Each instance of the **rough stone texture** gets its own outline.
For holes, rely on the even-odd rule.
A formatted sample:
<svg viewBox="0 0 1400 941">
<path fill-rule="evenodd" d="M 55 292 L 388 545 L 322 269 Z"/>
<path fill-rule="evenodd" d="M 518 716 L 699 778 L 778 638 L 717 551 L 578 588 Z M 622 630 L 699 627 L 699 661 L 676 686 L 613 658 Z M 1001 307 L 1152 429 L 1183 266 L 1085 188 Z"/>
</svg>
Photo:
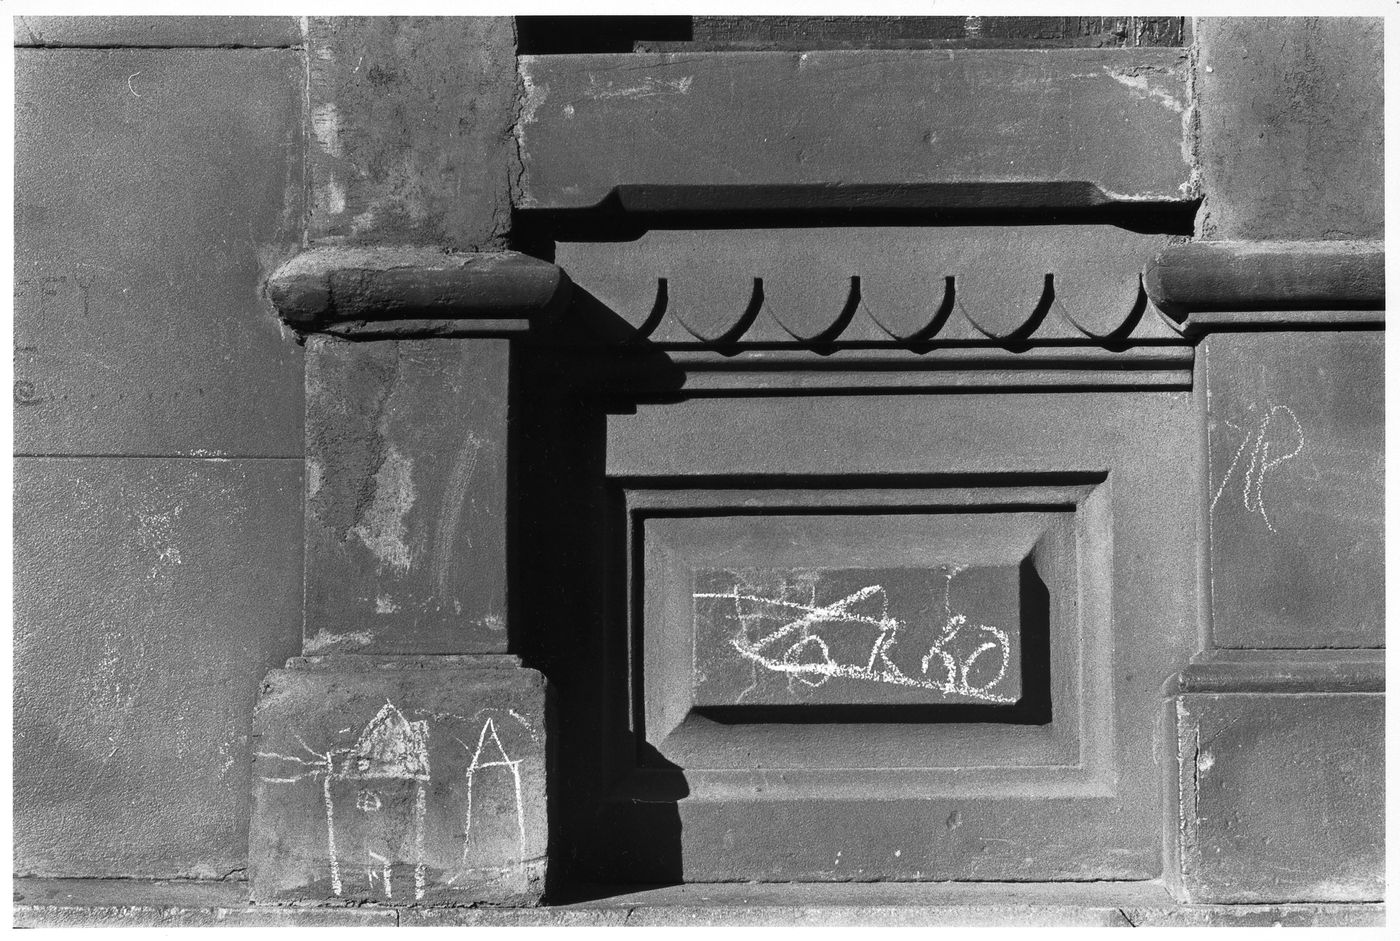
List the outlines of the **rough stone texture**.
<svg viewBox="0 0 1400 941">
<path fill-rule="evenodd" d="M 1371 647 L 1384 645 L 1383 418 L 1383 334 L 1377 330 L 1348 332 L 1212 333 L 1204 343 L 1209 475 L 1211 604 L 1214 644 L 1223 647 Z"/>
<path fill-rule="evenodd" d="M 1383 237 L 1383 170 L 1382 19 L 1354 17 L 1207 17 L 1195 21 L 1199 54 L 1195 80 L 1199 117 L 1197 158 L 1206 199 L 1199 220 L 1199 235 L 1211 239 L 1354 239 Z"/>
<path fill-rule="evenodd" d="M 520 57 L 526 95 L 518 128 L 525 177 L 516 204 L 529 210 L 593 207 L 618 186 L 965 183 L 1021 181 L 1090 181 L 1114 199 L 1183 200 L 1194 197 L 1184 143 L 1184 118 L 1188 111 L 1184 50 L 1139 49 L 1123 50 L 960 51 L 943 54 L 889 51 Z"/>
<path fill-rule="evenodd" d="M 299 538 L 301 463 L 295 460 L 57 459 L 17 459 L 15 500 L 14 755 L 15 872 L 40 875 L 218 878 L 242 870 L 245 863 L 250 719 L 257 682 L 295 649 L 301 588 Z"/>
<path fill-rule="evenodd" d="M 503 339 L 349 342 L 315 336 L 307 344 L 306 653 L 436 653 L 497 652 L 506 650 L 506 460 L 508 341 Z"/>
<path fill-rule="evenodd" d="M 385 909 L 343 908 L 240 907 L 194 908 L 176 905 L 138 906 L 117 904 L 109 906 L 81 906 L 17 905 L 14 924 L 18 928 L 52 928 L 63 929 L 100 927 L 123 928 L 147 927 L 158 928 L 256 927 L 285 928 L 321 927 L 393 927 L 398 925 L 397 912 Z"/>
<path fill-rule="evenodd" d="M 15 881 L 16 925 L 26 927 L 237 925 L 360 925 L 417 927 L 482 926 L 535 926 L 830 925 L 1056 925 L 1175 926 L 1248 925 L 1381 926 L 1385 907 L 1377 904 L 1187 905 L 1173 902 L 1158 883 L 1088 883 L 1032 884 L 994 883 L 893 884 L 737 884 L 683 885 L 637 891 L 590 887 L 592 900 L 534 908 L 468 907 L 400 909 L 368 905 L 350 908 L 248 906 L 240 902 L 247 889 L 241 884 L 143 883 L 130 881 L 21 879 Z"/>
<path fill-rule="evenodd" d="M 260 294 L 261 282 L 300 240 L 302 64 L 295 50 L 16 50 L 15 449 L 24 454 L 74 454 L 298 456 L 301 451 L 301 357 Z"/>
<path fill-rule="evenodd" d="M 1309 901 L 1379 901 L 1384 891 L 1384 695 L 1359 693 L 1274 695 L 1204 694 L 1177 697 L 1180 890 L 1186 901 L 1229 903 Z"/>
<path fill-rule="evenodd" d="M 1382 927 L 1386 924 L 1386 908 L 1379 904 L 1302 904 L 1240 905 L 1205 905 L 1150 909 L 1123 909 L 1133 927 Z"/>
<path fill-rule="evenodd" d="M 289 47 L 302 42 L 300 24 L 297 17 L 205 16 L 18 16 L 14 17 L 15 46 L 62 47 Z"/>
<path fill-rule="evenodd" d="M 309 153 L 311 242 L 419 243 L 472 252 L 503 247 L 510 223 L 510 190 L 517 171 L 511 129 L 516 116 L 515 31 L 510 17 L 432 17 L 314 18 L 308 20 L 311 142 Z"/>
<path fill-rule="evenodd" d="M 248 883 L 232 880 L 217 882 L 22 878 L 14 880 L 15 927 L 71 928 L 104 926 L 121 927 L 229 927 L 396 926 L 396 913 L 391 909 L 311 907 L 253 907 L 248 904 Z"/>
<path fill-rule="evenodd" d="M 411 659 L 389 666 L 377 661 L 345 667 L 332 656 L 268 674 L 255 718 L 254 800 L 249 857 L 253 901 L 375 901 L 391 904 L 535 904 L 542 895 L 548 837 L 545 789 L 546 704 L 544 678 L 507 657 Z"/>
</svg>

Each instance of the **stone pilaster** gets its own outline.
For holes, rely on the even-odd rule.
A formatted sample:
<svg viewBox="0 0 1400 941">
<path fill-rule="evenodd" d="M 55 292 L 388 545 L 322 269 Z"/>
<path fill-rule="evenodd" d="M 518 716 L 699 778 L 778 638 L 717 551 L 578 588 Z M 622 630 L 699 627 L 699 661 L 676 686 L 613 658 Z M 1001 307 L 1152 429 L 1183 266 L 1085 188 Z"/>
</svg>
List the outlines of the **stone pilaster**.
<svg viewBox="0 0 1400 941">
<path fill-rule="evenodd" d="M 1200 509 L 1208 535 L 1200 576 L 1205 596 L 1201 653 L 1164 691 L 1166 740 L 1165 882 L 1179 900 L 1190 903 L 1365 902 L 1381 899 L 1384 886 L 1384 654 L 1382 464 L 1384 253 L 1380 241 L 1193 242 L 1164 250 L 1144 278 L 1154 303 L 1180 320 L 1188 335 L 1200 335 L 1196 386 L 1202 399 L 1202 461 L 1208 471 Z"/>
<path fill-rule="evenodd" d="M 319 249 L 301 255 L 272 277 L 267 292 L 285 321 L 307 341 L 306 601 L 302 656 L 266 677 L 255 720 L 254 798 L 250 838 L 251 886 L 255 902 L 376 902 L 384 904 L 535 904 L 541 899 L 546 874 L 549 705 L 544 678 L 512 656 L 521 627 L 510 619 L 508 578 L 510 341 L 566 299 L 570 284 L 556 266 L 512 253 L 457 254 L 415 249 Z"/>
</svg>

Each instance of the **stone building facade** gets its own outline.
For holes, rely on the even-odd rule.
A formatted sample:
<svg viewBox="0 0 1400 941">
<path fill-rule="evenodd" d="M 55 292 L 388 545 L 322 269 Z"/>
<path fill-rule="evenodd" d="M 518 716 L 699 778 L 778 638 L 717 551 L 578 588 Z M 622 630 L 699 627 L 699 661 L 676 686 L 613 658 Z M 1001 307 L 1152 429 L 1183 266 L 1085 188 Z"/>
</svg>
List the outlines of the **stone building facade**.
<svg viewBox="0 0 1400 941">
<path fill-rule="evenodd" d="M 17 924 L 1376 923 L 1383 919 L 1383 23 L 1353 18 L 652 17 L 605 23 L 534 18 L 16 18 L 14 857 Z"/>
</svg>

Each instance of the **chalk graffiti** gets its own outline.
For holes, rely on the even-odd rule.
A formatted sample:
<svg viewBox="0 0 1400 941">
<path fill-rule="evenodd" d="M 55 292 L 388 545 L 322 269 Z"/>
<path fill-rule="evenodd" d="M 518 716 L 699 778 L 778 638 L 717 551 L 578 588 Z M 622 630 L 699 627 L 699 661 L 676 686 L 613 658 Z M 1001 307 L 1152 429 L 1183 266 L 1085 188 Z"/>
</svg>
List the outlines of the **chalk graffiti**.
<svg viewBox="0 0 1400 941">
<path fill-rule="evenodd" d="M 905 673 L 890 656 L 893 648 L 908 625 L 889 614 L 885 590 L 881 585 L 868 585 L 828 605 L 817 604 L 815 582 L 808 602 L 756 593 L 737 580 L 731 591 L 694 593 L 695 598 L 733 601 L 735 632 L 728 642 L 741 657 L 769 671 L 785 675 L 811 687 L 819 687 L 835 677 L 929 690 L 946 696 L 957 695 L 992 703 L 1011 703 L 1017 700 L 994 690 L 1005 676 L 1011 659 L 1010 634 L 996 626 L 969 623 L 964 613 L 953 613 L 945 593 L 944 618 L 920 663 L 921 675 Z M 831 650 L 837 635 L 863 630 L 873 638 L 863 662 L 840 662 Z M 989 679 L 973 679 L 979 661 L 989 654 L 999 658 L 998 668 Z M 778 624 L 764 634 L 764 625 Z"/>
<path fill-rule="evenodd" d="M 358 894 L 346 881 L 361 870 L 368 891 L 392 900 L 395 896 L 394 865 L 406 861 L 413 867 L 414 900 L 423 900 L 427 890 L 428 852 L 428 798 L 434 776 L 429 758 L 429 719 L 411 719 L 388 700 L 351 743 L 320 750 L 311 747 L 293 732 L 302 754 L 258 752 L 256 757 L 292 763 L 297 768 L 291 774 L 262 776 L 263 783 L 292 784 L 309 780 L 317 782 L 325 819 L 325 851 L 332 893 L 338 897 Z M 473 811 L 483 806 L 499 807 L 493 818 L 507 809 L 518 838 L 518 852 L 512 860 L 508 851 L 502 865 L 474 865 L 470 869 L 512 870 L 524 864 L 527 844 L 521 774 L 522 759 L 508 755 L 493 718 L 488 714 L 481 723 L 474 748 L 450 733 L 445 741 L 455 741 L 471 757 L 460 779 L 466 792 L 459 869 L 442 883 L 450 887 L 477 856 L 502 857 L 498 846 L 474 838 Z M 499 767 L 509 778 L 509 791 L 483 795 L 482 772 Z M 483 710 L 470 720 L 454 714 L 430 714 L 440 720 L 481 721 Z M 534 737 L 531 725 L 514 710 L 507 710 Z M 434 864 L 451 871 L 451 861 L 441 858 Z M 447 810 L 449 819 L 463 809 Z M 350 727 L 336 734 L 351 733 Z"/>
<path fill-rule="evenodd" d="M 488 717 L 482 727 L 477 744 L 466 772 L 467 790 L 466 818 L 461 860 L 463 867 L 468 864 L 471 844 L 472 819 L 478 771 L 496 766 L 507 768 L 513 780 L 515 814 L 519 835 L 519 859 L 524 860 L 526 838 L 520 774 L 521 759 L 511 759 L 505 750 L 496 731 L 493 720 Z M 494 757 L 483 760 L 484 753 L 488 751 L 488 737 Z"/>
<path fill-rule="evenodd" d="M 1266 412 L 1257 429 L 1246 435 L 1235 452 L 1209 505 L 1213 511 L 1236 473 L 1246 452 L 1250 455 L 1246 465 L 1240 494 L 1246 512 L 1260 515 L 1271 534 L 1277 531 L 1265 508 L 1265 478 L 1276 468 L 1301 454 L 1307 442 L 1296 414 L 1288 406 L 1275 405 Z"/>
<path fill-rule="evenodd" d="M 353 745 L 317 752 L 298 737 L 298 742 L 314 760 L 292 755 L 259 752 L 257 757 L 281 759 L 303 765 L 309 770 L 284 777 L 262 777 L 263 782 L 293 783 L 309 778 L 320 778 L 326 822 L 327 855 L 332 891 L 337 896 L 344 895 L 344 870 L 341 864 L 342 848 L 337 845 L 335 783 L 343 781 L 359 782 L 353 808 L 370 818 L 380 813 L 391 791 L 406 789 L 412 790 L 412 832 L 417 853 L 414 861 L 415 899 L 423 898 L 426 868 L 422 850 L 426 813 L 426 788 L 431 779 L 428 751 L 429 730 L 427 721 L 411 721 L 388 700 L 364 728 Z M 366 877 L 371 886 L 380 878 L 385 896 L 392 899 L 391 840 L 385 825 L 365 827 Z"/>
</svg>

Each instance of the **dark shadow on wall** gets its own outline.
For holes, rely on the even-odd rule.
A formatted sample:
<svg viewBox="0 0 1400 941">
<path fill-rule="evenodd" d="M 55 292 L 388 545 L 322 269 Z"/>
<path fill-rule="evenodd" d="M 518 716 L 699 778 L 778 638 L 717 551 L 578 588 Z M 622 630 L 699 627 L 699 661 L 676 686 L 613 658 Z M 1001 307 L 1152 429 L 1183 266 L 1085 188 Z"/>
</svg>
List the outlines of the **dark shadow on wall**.
<svg viewBox="0 0 1400 941">
<path fill-rule="evenodd" d="M 631 725 L 625 523 L 607 487 L 605 460 L 608 414 L 633 408 L 625 392 L 635 384 L 675 388 L 676 369 L 662 353 L 625 340 L 633 329 L 607 308 L 579 290 L 568 310 L 541 330 L 534 345 L 518 344 L 512 364 L 511 466 L 512 605 L 524 625 L 516 653 L 550 680 L 555 703 L 554 770 L 550 788 L 550 902 L 578 901 L 682 880 L 679 801 L 689 794 L 680 768 L 659 764 Z M 646 794 L 618 785 L 641 766 L 650 766 Z M 587 886 L 626 886 L 596 892 Z"/>
</svg>

